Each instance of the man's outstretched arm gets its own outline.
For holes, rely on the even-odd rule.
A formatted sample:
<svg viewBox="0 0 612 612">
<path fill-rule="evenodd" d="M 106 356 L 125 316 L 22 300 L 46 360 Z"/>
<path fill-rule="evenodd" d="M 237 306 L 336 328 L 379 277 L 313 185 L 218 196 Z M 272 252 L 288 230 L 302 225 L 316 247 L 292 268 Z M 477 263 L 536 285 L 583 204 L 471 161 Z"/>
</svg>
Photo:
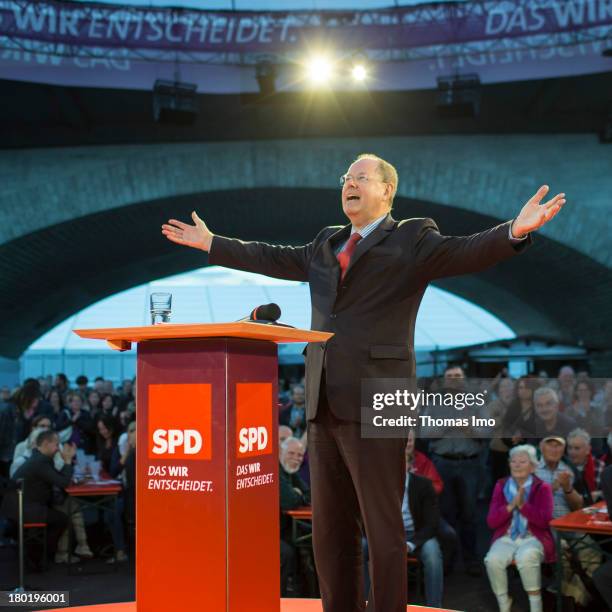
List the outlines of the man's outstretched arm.
<svg viewBox="0 0 612 612">
<path fill-rule="evenodd" d="M 430 218 L 424 221 L 417 238 L 415 247 L 418 264 L 427 280 L 448 276 L 478 272 L 511 257 L 524 248 L 530 240 L 522 240 L 549 221 L 558 213 L 565 203 L 565 193 L 560 193 L 544 204 L 540 203 L 550 188 L 544 184 L 525 204 L 514 220 L 482 232 L 468 236 L 444 236 L 440 234 L 435 223 Z"/>
<path fill-rule="evenodd" d="M 170 219 L 167 224 L 162 224 L 162 232 L 169 240 L 178 244 L 209 252 L 209 263 L 289 280 L 308 281 L 308 267 L 312 250 L 312 243 L 299 247 L 269 245 L 261 242 L 244 242 L 240 240 L 214 235 L 194 211 L 192 215 L 194 226 L 175 219 Z"/>
</svg>

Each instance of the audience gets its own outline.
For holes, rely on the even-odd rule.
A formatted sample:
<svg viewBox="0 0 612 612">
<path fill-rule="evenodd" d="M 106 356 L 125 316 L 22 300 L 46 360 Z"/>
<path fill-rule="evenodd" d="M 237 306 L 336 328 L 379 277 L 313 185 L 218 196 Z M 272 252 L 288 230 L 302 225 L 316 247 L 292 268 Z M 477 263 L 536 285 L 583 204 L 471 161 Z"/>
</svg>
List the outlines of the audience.
<svg viewBox="0 0 612 612">
<path fill-rule="evenodd" d="M 555 552 L 553 539 L 549 527 L 553 514 L 553 498 L 551 486 L 534 475 L 538 462 L 535 448 L 530 445 L 518 445 L 509 451 L 510 476 L 497 481 L 487 516 L 488 526 L 494 530 L 491 546 L 484 560 L 491 587 L 497 599 L 500 612 L 510 612 L 513 603 L 508 592 L 507 567 L 515 561 L 524 588 L 529 598 L 530 612 L 542 612 L 541 581 L 541 561 L 550 562 L 554 560 Z"/>
<path fill-rule="evenodd" d="M 494 538 L 484 560 L 488 578 L 501 610 L 510 610 L 506 566 L 515 564 L 529 599 L 530 611 L 541 610 L 541 564 L 552 560 L 550 521 L 595 502 L 606 491 L 605 464 L 612 461 L 612 381 L 603 384 L 567 366 L 560 369 L 558 378 L 523 376 L 514 381 L 505 370 L 496 377 L 494 388 L 484 379 L 467 382 L 462 367 L 447 367 L 443 378 L 432 382 L 432 389 L 453 394 L 486 389 L 494 398 L 486 409 L 503 420 L 491 446 L 477 439 L 449 437 L 415 441 L 415 431 L 409 431 L 406 449 L 407 481 L 403 507 L 408 553 L 418 557 L 423 567 L 426 604 L 441 606 L 444 577 L 451 566 L 458 538 L 451 524 L 461 534 L 461 551 L 465 569 L 476 577 L 480 573 L 482 556 L 476 546 L 478 531 L 476 520 L 482 509 L 479 498 L 491 476 L 501 476 L 494 488 L 487 519 Z M 73 552 L 68 549 L 67 497 L 62 491 L 70 482 L 72 458 L 77 447 L 101 461 L 104 473 L 121 480 L 123 487 L 113 510 L 104 515 L 116 553 L 109 563 L 125 562 L 130 557 L 134 541 L 135 515 L 135 385 L 127 378 L 115 389 L 111 381 L 98 376 L 91 387 L 86 376 L 77 377 L 74 388 L 63 373 L 53 377 L 29 378 L 15 390 L 0 388 L 0 476 L 26 479 L 27 517 L 48 516 L 49 550 L 61 564 L 74 553 L 79 557 L 91 557 L 83 516 L 75 503 L 72 521 L 77 546 Z M 281 512 L 310 504 L 306 450 L 307 443 L 304 388 L 299 376 L 292 376 L 285 386 L 279 385 L 279 402 L 286 401 L 286 408 L 279 413 L 279 491 Z M 594 570 L 593 581 L 609 604 L 612 566 L 590 554 L 576 535 L 564 532 L 562 540 L 564 569 L 562 591 L 583 605 L 588 599 L 584 581 Z M 293 546 L 290 519 L 281 513 L 281 593 L 295 595 L 304 579 L 314 586 L 312 559 Z M 16 520 L 14 494 L 4 496 L 1 515 Z M 534 448 L 524 442 L 537 443 L 541 456 L 539 461 Z M 367 562 L 368 548 L 364 539 L 364 554 Z M 369 572 L 365 566 L 366 585 Z"/>
</svg>

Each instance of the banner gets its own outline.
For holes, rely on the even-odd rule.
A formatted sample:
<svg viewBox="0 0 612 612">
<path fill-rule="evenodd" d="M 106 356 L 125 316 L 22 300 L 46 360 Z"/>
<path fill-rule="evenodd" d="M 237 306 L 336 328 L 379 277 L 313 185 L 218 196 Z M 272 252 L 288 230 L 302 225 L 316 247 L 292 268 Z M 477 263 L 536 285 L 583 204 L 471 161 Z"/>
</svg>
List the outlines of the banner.
<svg viewBox="0 0 612 612">
<path fill-rule="evenodd" d="M 281 66 L 277 88 L 283 88 L 283 70 L 313 51 L 322 49 L 337 57 L 349 58 L 358 53 L 376 64 L 377 78 L 369 86 L 374 89 L 435 87 L 435 76 L 475 66 L 483 82 L 552 77 L 609 70 L 611 61 L 600 54 L 612 44 L 612 0 L 507 0 L 437 3 L 380 10 L 344 11 L 226 12 L 77 3 L 0 0 L 0 78 L 86 86 L 150 88 L 155 78 L 172 78 L 178 64 L 182 80 L 198 84 L 198 91 L 230 92 L 258 90 L 253 67 L 261 57 L 270 57 Z M 286 78 L 288 88 L 301 88 L 292 74 Z"/>
<path fill-rule="evenodd" d="M 3 0 L 0 4 L 0 36 L 74 45 L 137 49 L 174 49 L 198 51 L 268 53 L 286 52 L 305 43 L 332 40 L 336 47 L 346 49 L 395 49 L 552 33 L 568 32 L 612 24 L 612 0 L 503 1 L 429 4 L 383 10 L 298 12 L 214 12 L 172 8 L 157 9 L 60 2 L 24 2 L 17 0 Z"/>
</svg>

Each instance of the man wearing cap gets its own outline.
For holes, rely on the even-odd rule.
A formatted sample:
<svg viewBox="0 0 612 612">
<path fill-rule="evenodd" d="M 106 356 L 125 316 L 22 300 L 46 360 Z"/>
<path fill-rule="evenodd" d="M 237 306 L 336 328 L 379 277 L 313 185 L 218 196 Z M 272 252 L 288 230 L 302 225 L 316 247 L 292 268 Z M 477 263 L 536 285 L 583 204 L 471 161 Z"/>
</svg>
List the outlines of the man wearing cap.
<svg viewBox="0 0 612 612">
<path fill-rule="evenodd" d="M 542 480 L 550 484 L 553 490 L 554 507 L 553 512 L 553 518 L 558 518 L 582 507 L 583 500 L 580 494 L 575 490 L 574 485 L 575 476 L 573 471 L 568 464 L 563 461 L 566 444 L 565 439 L 559 436 L 549 436 L 542 439 L 540 446 L 542 457 L 535 473 Z"/>
</svg>

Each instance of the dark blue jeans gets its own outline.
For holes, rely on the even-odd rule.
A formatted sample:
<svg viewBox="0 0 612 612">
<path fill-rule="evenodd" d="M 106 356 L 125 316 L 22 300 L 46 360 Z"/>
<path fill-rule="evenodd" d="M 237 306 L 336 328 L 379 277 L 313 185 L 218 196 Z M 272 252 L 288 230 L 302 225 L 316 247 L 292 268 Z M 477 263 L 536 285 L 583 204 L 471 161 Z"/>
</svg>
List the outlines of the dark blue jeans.
<svg viewBox="0 0 612 612">
<path fill-rule="evenodd" d="M 479 488 L 480 462 L 478 457 L 468 459 L 452 460 L 433 454 L 432 460 L 444 483 L 444 488 L 440 496 L 440 508 L 443 517 L 458 533 L 460 539 L 464 563 L 468 565 L 478 562 L 476 550 L 476 519 L 477 501 Z"/>
<path fill-rule="evenodd" d="M 426 605 L 433 607 L 441 607 L 442 603 L 443 587 L 443 558 L 437 538 L 431 538 L 425 542 L 422 546 L 416 549 L 413 554 L 418 557 L 423 565 L 424 575 Z M 368 563 L 369 559 L 368 543 L 366 538 L 362 538 L 362 542 L 364 566 L 365 594 L 369 594 L 370 586 L 370 580 Z"/>
</svg>

